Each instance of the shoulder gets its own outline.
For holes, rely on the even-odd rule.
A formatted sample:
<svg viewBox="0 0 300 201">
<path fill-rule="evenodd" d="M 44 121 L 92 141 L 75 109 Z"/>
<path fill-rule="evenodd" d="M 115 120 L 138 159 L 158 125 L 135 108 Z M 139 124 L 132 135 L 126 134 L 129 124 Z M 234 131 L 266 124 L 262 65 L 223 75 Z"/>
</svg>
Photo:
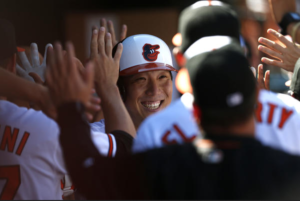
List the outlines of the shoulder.
<svg viewBox="0 0 300 201">
<path fill-rule="evenodd" d="M 280 93 L 275 93 L 270 91 L 264 90 L 260 90 L 259 97 L 259 101 L 265 103 L 269 102 L 288 107 L 292 107 L 296 109 L 299 114 L 300 110 L 300 102 L 294 98 L 289 95 Z"/>
<path fill-rule="evenodd" d="M 55 121 L 51 119 L 42 112 L 41 111 L 37 111 L 33 109 L 28 109 L 24 107 L 20 107 L 14 104 L 7 101 L 0 101 L 0 124 L 9 125 L 13 127 L 16 127 L 23 130 L 26 130 L 27 132 L 36 133 L 39 135 L 42 135 L 42 133 L 45 133 L 44 138 L 45 136 L 52 137 L 50 136 L 55 136 L 57 137 L 59 133 L 59 128 Z"/>
</svg>

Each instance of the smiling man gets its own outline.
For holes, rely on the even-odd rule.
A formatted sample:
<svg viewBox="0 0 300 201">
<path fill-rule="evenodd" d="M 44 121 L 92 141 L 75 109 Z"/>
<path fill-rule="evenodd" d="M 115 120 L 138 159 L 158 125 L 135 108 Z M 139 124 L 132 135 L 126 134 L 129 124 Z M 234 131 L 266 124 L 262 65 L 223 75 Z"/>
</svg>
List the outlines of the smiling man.
<svg viewBox="0 0 300 201">
<path fill-rule="evenodd" d="M 173 67 L 171 53 L 169 48 L 165 42 L 159 38 L 151 35 L 143 34 L 139 34 L 127 38 L 121 42 L 123 45 L 123 51 L 120 63 L 120 76 L 118 82 L 118 86 L 126 107 L 137 129 L 144 119 L 150 115 L 163 109 L 171 103 L 172 99 L 172 76 L 171 71 L 178 71 Z"/>
</svg>

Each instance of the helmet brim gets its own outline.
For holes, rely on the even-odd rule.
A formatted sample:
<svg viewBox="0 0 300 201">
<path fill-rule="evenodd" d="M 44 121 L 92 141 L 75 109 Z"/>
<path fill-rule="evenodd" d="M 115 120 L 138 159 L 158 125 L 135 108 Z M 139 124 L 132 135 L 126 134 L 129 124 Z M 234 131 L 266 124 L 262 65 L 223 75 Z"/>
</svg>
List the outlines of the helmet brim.
<svg viewBox="0 0 300 201">
<path fill-rule="evenodd" d="M 152 71 L 165 70 L 169 71 L 173 71 L 177 72 L 177 70 L 175 68 L 168 64 L 155 62 L 156 63 L 147 63 L 138 65 L 124 69 L 125 70 L 120 71 L 120 76 L 126 76 L 135 74 L 145 72 Z"/>
</svg>

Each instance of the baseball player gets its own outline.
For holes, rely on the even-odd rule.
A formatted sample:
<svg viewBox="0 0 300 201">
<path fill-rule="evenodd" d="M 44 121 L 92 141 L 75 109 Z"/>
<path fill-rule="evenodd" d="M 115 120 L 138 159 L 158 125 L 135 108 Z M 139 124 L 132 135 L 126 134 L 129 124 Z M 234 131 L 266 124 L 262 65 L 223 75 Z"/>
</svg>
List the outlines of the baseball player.
<svg viewBox="0 0 300 201">
<path fill-rule="evenodd" d="M 178 100 L 173 103 L 163 111 L 159 113 L 153 115 L 147 118 L 141 125 L 137 132 L 137 136 L 134 141 L 133 146 L 133 152 L 139 152 L 154 148 L 160 147 L 165 145 L 186 142 L 190 142 L 194 140 L 197 136 L 199 137 L 200 132 L 199 130 L 193 114 L 193 106 L 194 98 L 191 93 L 187 92 Z M 199 54 L 215 50 L 222 47 L 227 45 L 236 39 L 226 36 L 210 36 L 208 37 L 204 37 L 200 39 L 190 46 L 185 53 L 184 57 L 185 56 L 187 60 Z"/>
<path fill-rule="evenodd" d="M 228 5 L 218 1 L 199 1 L 184 9 L 180 15 L 179 22 L 179 42 L 173 40 L 174 44 L 181 46 L 174 48 L 173 52 L 177 62 L 181 68 L 176 78 L 176 87 L 183 94 L 181 98 L 176 101 L 163 111 L 146 119 L 137 131 L 137 135 L 133 145 L 133 151 L 137 152 L 156 147 L 169 144 L 193 141 L 192 140 L 201 133 L 200 132 L 193 116 L 193 102 L 192 89 L 189 83 L 189 79 L 185 64 L 188 59 L 202 52 L 211 51 L 228 44 L 231 40 L 240 40 L 239 27 L 239 22 L 236 14 Z M 224 27 L 226 23 L 226 28 Z"/>
<path fill-rule="evenodd" d="M 72 193 L 74 188 L 69 178 L 65 176 L 67 173 L 63 160 L 59 142 L 59 129 L 56 123 L 42 112 L 18 106 L 8 101 L 2 100 L 0 102 L 0 191 L 0 199 L 62 199 L 63 191 L 66 196 Z M 99 153 L 109 157 L 130 152 L 132 137 L 115 132 L 114 134 L 97 132 L 93 132 L 93 143 L 98 149 Z M 12 25 L 1 21 L 0 25 L 2 29 L 6 30 L 1 33 L 10 33 L 0 39 L 7 41 L 14 41 Z M 15 43 L 12 42 L 7 44 L 8 48 L 2 45 L 0 51 L 8 53 L 10 49 L 12 56 L 16 50 Z M 14 69 L 13 62 L 7 62 L 6 69 Z M 1 58 L 0 62 L 5 63 L 5 58 Z M 0 54 L 0 56 L 7 56 L 4 54 Z"/>
<path fill-rule="evenodd" d="M 120 42 L 123 44 L 123 52 L 120 61 L 120 68 L 118 84 L 119 90 L 126 107 L 133 121 L 136 128 L 138 128 L 144 119 L 150 115 L 162 110 L 170 104 L 172 99 L 172 76 L 171 71 L 178 71 L 173 67 L 171 53 L 169 48 L 165 42 L 159 38 L 151 35 L 143 34 L 134 35 L 127 38 Z M 112 53 L 114 54 L 115 47 Z"/>
</svg>

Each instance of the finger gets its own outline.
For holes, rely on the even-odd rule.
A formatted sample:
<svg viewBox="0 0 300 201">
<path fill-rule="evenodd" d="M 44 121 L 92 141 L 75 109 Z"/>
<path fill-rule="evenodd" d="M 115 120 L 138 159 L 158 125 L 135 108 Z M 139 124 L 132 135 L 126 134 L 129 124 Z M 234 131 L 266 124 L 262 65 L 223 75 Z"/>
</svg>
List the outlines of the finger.
<svg viewBox="0 0 300 201">
<path fill-rule="evenodd" d="M 99 105 L 101 101 L 102 100 L 98 97 L 93 96 L 93 95 L 92 93 L 90 100 L 91 103 L 94 104 L 98 104 Z"/>
<path fill-rule="evenodd" d="M 100 21 L 100 27 L 104 27 L 106 32 L 107 30 L 107 22 L 105 18 L 102 18 Z"/>
<path fill-rule="evenodd" d="M 32 68 L 30 62 L 29 62 L 27 57 L 25 51 L 21 51 L 23 52 L 18 52 L 18 55 L 20 59 L 23 66 L 23 69 L 27 70 L 25 71 L 30 71 Z"/>
<path fill-rule="evenodd" d="M 97 55 L 98 51 L 98 45 L 97 41 L 98 35 L 98 31 L 97 29 L 93 29 L 91 41 L 91 51 L 90 49 L 91 53 L 91 58 L 93 58 Z"/>
<path fill-rule="evenodd" d="M 267 33 L 268 33 L 274 36 L 280 41 L 288 47 L 292 47 L 293 45 L 293 43 L 291 42 L 281 34 L 278 32 L 272 29 L 268 29 Z"/>
<path fill-rule="evenodd" d="M 283 47 L 277 43 L 268 39 L 261 37 L 258 39 L 258 43 L 259 42 L 275 51 L 278 51 L 276 52 L 281 53 L 285 51 L 284 47 Z"/>
<path fill-rule="evenodd" d="M 97 112 L 101 110 L 101 106 L 99 104 L 95 104 L 91 102 L 88 103 L 84 106 L 86 106 L 86 110 L 92 113 Z"/>
<path fill-rule="evenodd" d="M 107 56 L 112 57 L 112 37 L 110 33 L 107 33 L 106 36 L 105 46 L 106 54 Z"/>
<path fill-rule="evenodd" d="M 123 47 L 122 43 L 119 43 L 115 54 L 114 59 L 115 62 L 119 63 L 119 61 L 120 61 L 123 49 Z"/>
<path fill-rule="evenodd" d="M 259 64 L 258 67 L 258 74 L 257 81 L 260 86 L 262 86 L 264 81 L 263 79 L 264 79 L 263 69 L 263 65 L 261 64 Z"/>
<path fill-rule="evenodd" d="M 42 65 L 46 65 L 47 63 L 47 57 L 48 49 L 49 47 L 53 48 L 53 47 L 51 43 L 49 43 L 45 46 L 45 50 L 44 57 Z"/>
<path fill-rule="evenodd" d="M 110 19 L 108 22 L 108 31 L 111 35 L 111 39 L 113 44 L 114 44 L 118 43 L 116 41 L 115 31 L 114 28 L 113 23 Z"/>
<path fill-rule="evenodd" d="M 51 75 L 51 71 L 50 68 L 52 67 L 48 66 L 47 66 L 45 74 L 45 85 L 50 86 L 48 85 L 52 85 L 53 81 L 52 83 L 53 80 Z"/>
<path fill-rule="evenodd" d="M 55 56 L 53 47 L 49 47 L 48 50 L 48 54 L 49 66 L 46 70 L 46 80 L 47 84 L 50 83 L 52 84 L 53 83 L 52 81 L 56 79 L 57 77 L 58 79 L 58 71 L 55 60 Z"/>
<path fill-rule="evenodd" d="M 99 29 L 98 40 L 98 53 L 103 54 L 101 55 L 105 55 L 105 45 L 104 41 L 105 33 L 105 29 L 106 28 L 102 27 Z"/>
<path fill-rule="evenodd" d="M 279 61 L 272 59 L 268 59 L 270 58 L 263 57 L 261 60 L 262 62 L 268 65 L 271 65 L 276 66 L 280 68 L 286 69 L 283 63 Z"/>
<path fill-rule="evenodd" d="M 61 44 L 57 42 L 58 43 L 55 43 L 54 47 L 55 63 L 56 66 L 55 67 L 57 71 L 59 74 L 60 77 L 63 72 L 64 75 L 66 70 L 64 64 L 65 63 L 64 60 L 62 49 L 62 48 Z"/>
<path fill-rule="evenodd" d="M 256 69 L 254 67 L 250 67 L 251 70 L 254 76 L 255 79 L 256 77 Z"/>
<path fill-rule="evenodd" d="M 270 70 L 267 70 L 265 74 L 265 80 L 264 78 L 265 88 L 268 90 L 270 90 Z"/>
<path fill-rule="evenodd" d="M 258 50 L 269 55 L 270 56 L 276 58 L 280 60 L 284 59 L 283 58 L 282 54 L 279 53 L 270 49 L 271 48 L 264 47 L 266 46 L 259 45 L 258 48 Z"/>
<path fill-rule="evenodd" d="M 92 121 L 93 119 L 93 115 L 88 112 L 85 112 L 86 118 L 89 120 L 87 121 Z"/>
<path fill-rule="evenodd" d="M 85 82 L 88 86 L 88 87 L 90 91 L 93 87 L 94 83 L 94 62 L 89 62 L 86 66 L 85 72 L 83 77 Z"/>
<path fill-rule="evenodd" d="M 27 80 L 34 82 L 34 81 L 27 73 L 24 69 L 17 64 L 16 65 L 16 69 L 17 75 Z"/>
<path fill-rule="evenodd" d="M 78 75 L 78 70 L 76 64 L 76 60 L 74 59 L 75 57 L 75 52 L 73 44 L 71 42 L 67 42 L 66 44 L 67 56 L 67 62 L 66 69 L 67 71 L 65 72 L 69 72 L 72 76 L 73 74 Z"/>
<path fill-rule="evenodd" d="M 33 67 L 36 67 L 40 65 L 39 55 L 38 48 L 37 44 L 35 43 L 31 43 L 30 49 L 31 51 L 31 62 Z"/>
<path fill-rule="evenodd" d="M 33 72 L 30 72 L 29 75 L 30 76 L 32 77 L 35 82 L 35 83 L 43 85 L 44 83 L 44 82 L 41 77 L 37 74 Z"/>
<path fill-rule="evenodd" d="M 120 37 L 120 41 L 124 40 L 126 38 L 127 34 L 127 25 L 124 25 L 123 24 L 121 33 Z"/>
</svg>

